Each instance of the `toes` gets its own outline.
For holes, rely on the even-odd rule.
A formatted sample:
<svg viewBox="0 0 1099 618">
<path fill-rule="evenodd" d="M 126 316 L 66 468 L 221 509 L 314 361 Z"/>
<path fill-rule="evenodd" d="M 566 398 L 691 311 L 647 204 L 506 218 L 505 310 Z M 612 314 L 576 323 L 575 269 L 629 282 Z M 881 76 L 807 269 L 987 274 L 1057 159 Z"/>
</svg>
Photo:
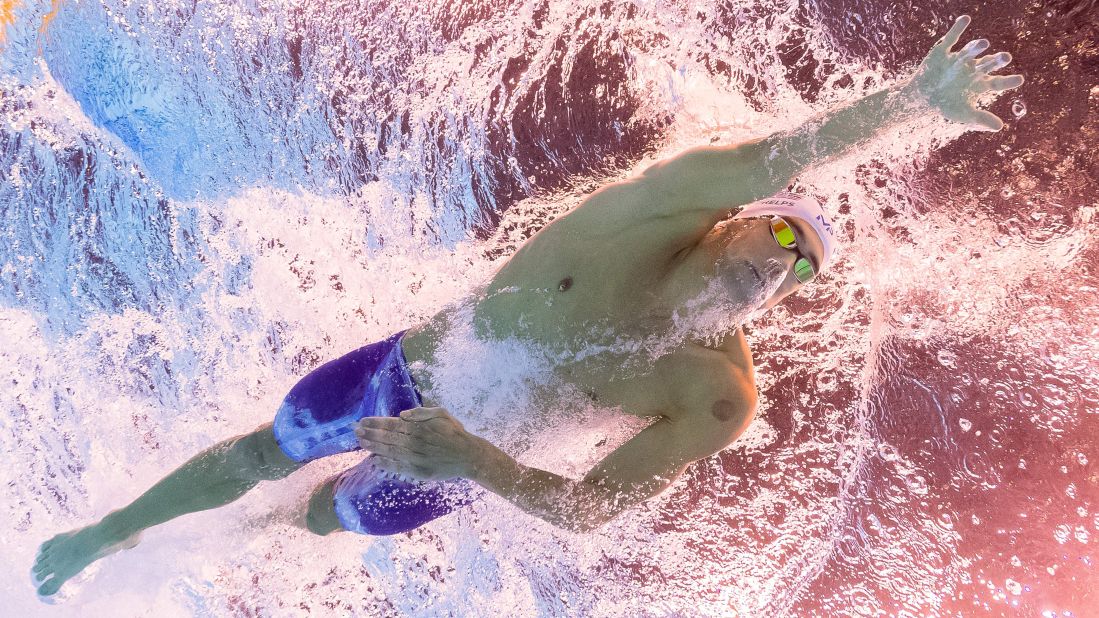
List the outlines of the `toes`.
<svg viewBox="0 0 1099 618">
<path fill-rule="evenodd" d="M 38 587 L 38 595 L 43 596 L 53 596 L 65 584 L 74 573 L 55 573 L 52 575 L 47 575 L 48 579 L 45 583 Z"/>
<path fill-rule="evenodd" d="M 40 553 L 36 558 L 33 565 L 32 570 L 36 571 L 47 566 L 50 561 L 48 557 Z"/>
<path fill-rule="evenodd" d="M 62 585 L 63 581 L 60 577 L 54 574 L 51 578 L 40 586 L 37 591 L 40 596 L 50 596 L 56 593 Z"/>
</svg>

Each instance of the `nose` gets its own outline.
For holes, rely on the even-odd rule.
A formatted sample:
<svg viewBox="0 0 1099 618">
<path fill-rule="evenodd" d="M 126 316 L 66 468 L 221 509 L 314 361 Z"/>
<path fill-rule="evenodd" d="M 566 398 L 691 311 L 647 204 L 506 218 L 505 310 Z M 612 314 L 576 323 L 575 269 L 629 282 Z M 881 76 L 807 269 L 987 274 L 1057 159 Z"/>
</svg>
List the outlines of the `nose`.
<svg viewBox="0 0 1099 618">
<path fill-rule="evenodd" d="M 767 258 L 775 259 L 785 267 L 785 272 L 790 272 L 797 258 L 797 253 L 795 250 L 786 248 L 780 245 L 774 236 L 771 228 L 769 219 L 763 218 L 759 218 L 760 226 L 758 233 L 762 234 L 761 244 L 769 249 L 764 253 Z"/>
</svg>

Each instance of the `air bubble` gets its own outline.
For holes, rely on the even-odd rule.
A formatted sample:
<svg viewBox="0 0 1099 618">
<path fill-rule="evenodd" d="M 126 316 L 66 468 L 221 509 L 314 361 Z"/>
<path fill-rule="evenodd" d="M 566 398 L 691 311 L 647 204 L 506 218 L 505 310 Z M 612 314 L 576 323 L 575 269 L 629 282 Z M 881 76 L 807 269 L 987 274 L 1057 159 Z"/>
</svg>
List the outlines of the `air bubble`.
<svg viewBox="0 0 1099 618">
<path fill-rule="evenodd" d="M 915 475 L 910 477 L 905 477 L 905 484 L 912 493 L 916 495 L 926 495 L 929 489 L 927 481 L 921 476 Z"/>
<path fill-rule="evenodd" d="M 1021 118 L 1027 113 L 1027 109 L 1024 102 L 1020 99 L 1013 101 L 1012 110 L 1013 115 L 1017 118 Z"/>
<path fill-rule="evenodd" d="M 1018 595 L 1022 593 L 1022 585 L 1018 582 L 1012 579 L 1007 579 L 1005 582 L 1005 587 L 1010 593 L 1014 595 Z"/>
<path fill-rule="evenodd" d="M 957 368 L 956 362 L 957 360 L 957 355 L 951 351 L 945 350 L 940 350 L 937 355 L 938 362 L 945 367 L 953 369 Z"/>
<path fill-rule="evenodd" d="M 886 461 L 894 461 L 898 459 L 899 455 L 895 447 L 885 443 L 879 444 L 878 450 L 879 456 Z"/>
<path fill-rule="evenodd" d="M 963 432 L 968 432 L 972 427 L 972 422 L 965 418 L 959 418 L 958 421 L 959 425 Z"/>
<path fill-rule="evenodd" d="M 940 513 L 936 519 L 936 522 L 945 530 L 953 530 L 955 525 L 955 516 L 949 512 L 944 511 Z"/>
<path fill-rule="evenodd" d="M 1056 527 L 1053 532 L 1053 536 L 1058 543 L 1063 544 L 1067 542 L 1071 535 L 1071 529 L 1066 525 L 1063 524 Z"/>
</svg>

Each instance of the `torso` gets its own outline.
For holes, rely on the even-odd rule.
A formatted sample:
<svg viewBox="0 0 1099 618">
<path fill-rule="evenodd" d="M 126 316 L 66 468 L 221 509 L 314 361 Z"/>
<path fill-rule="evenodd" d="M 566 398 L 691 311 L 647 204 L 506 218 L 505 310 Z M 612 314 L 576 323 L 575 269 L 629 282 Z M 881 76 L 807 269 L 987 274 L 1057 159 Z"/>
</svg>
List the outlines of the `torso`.
<svg viewBox="0 0 1099 618">
<path fill-rule="evenodd" d="M 679 220 L 635 217 L 625 226 L 580 207 L 539 231 L 505 263 L 482 289 L 475 291 L 474 328 L 479 338 L 517 337 L 562 359 L 554 368 L 555 375 L 585 393 L 599 405 L 618 406 L 627 413 L 639 416 L 674 416 L 681 413 L 680 393 L 687 385 L 696 391 L 710 387 L 716 392 L 729 387 L 721 381 L 734 366 L 751 372 L 751 355 L 739 329 L 714 348 L 690 341 L 678 342 L 659 358 L 638 362 L 622 350 L 577 356 L 576 352 L 633 340 L 668 331 L 676 304 L 700 291 L 705 283 L 701 275 L 714 264 L 704 234 L 692 238 L 689 231 L 703 225 L 696 214 Z M 445 309 L 427 322 L 410 329 L 403 339 L 404 354 L 413 365 L 419 360 L 430 365 L 450 317 Z M 427 380 L 413 371 L 418 383 Z"/>
</svg>

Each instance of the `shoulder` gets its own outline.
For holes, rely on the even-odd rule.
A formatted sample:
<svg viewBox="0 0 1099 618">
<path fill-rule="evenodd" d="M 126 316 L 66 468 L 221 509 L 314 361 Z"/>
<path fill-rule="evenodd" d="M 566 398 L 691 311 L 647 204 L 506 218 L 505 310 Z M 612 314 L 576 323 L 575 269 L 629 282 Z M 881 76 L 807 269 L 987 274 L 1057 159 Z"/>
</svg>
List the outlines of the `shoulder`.
<svg viewBox="0 0 1099 618">
<path fill-rule="evenodd" d="M 602 186 L 590 194 L 565 217 L 589 234 L 604 234 L 619 236 L 624 228 L 638 228 L 664 242 L 686 243 L 688 239 L 696 243 L 716 222 L 712 213 L 700 212 L 683 206 L 675 207 L 676 203 L 685 200 L 684 196 L 668 192 L 642 174 Z"/>
<path fill-rule="evenodd" d="M 674 405 L 674 411 L 668 415 L 674 421 L 686 424 L 713 445 L 715 451 L 725 447 L 744 431 L 754 416 L 757 403 L 757 395 L 750 355 L 745 343 L 742 350 L 736 348 L 732 354 L 727 350 L 690 346 L 671 356 L 666 374 L 668 391 Z"/>
</svg>

